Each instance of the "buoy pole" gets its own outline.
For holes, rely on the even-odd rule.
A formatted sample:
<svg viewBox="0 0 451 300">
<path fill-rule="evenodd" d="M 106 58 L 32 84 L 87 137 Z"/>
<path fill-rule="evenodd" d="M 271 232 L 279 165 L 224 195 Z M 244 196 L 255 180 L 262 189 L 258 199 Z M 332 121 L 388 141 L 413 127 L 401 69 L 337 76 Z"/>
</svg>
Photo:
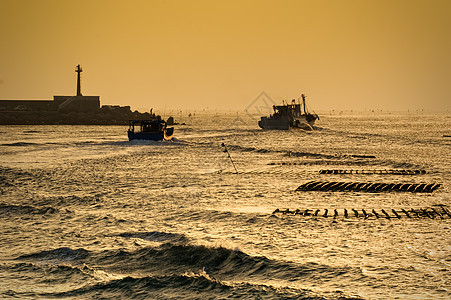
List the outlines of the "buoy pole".
<svg viewBox="0 0 451 300">
<path fill-rule="evenodd" d="M 222 142 L 222 146 L 226 149 L 223 151 L 227 153 L 230 160 L 235 170 L 235 174 L 239 174 L 238 173 L 237 169 L 231 157 L 225 144 L 223 143 Z"/>
</svg>

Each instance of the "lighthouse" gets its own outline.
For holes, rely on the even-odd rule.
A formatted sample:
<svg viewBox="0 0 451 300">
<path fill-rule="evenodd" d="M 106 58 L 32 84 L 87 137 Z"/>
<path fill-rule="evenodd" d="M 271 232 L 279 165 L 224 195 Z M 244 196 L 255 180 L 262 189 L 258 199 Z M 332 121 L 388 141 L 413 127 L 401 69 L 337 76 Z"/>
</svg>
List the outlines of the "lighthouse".
<svg viewBox="0 0 451 300">
<path fill-rule="evenodd" d="M 81 89 L 81 72 L 83 72 L 83 71 L 80 65 L 77 65 L 76 68 L 75 72 L 77 73 L 77 91 L 76 96 L 82 96 Z"/>
<path fill-rule="evenodd" d="M 54 102 L 57 107 L 57 110 L 61 112 L 91 112 L 96 111 L 100 109 L 100 96 L 83 96 L 81 92 L 81 72 L 83 72 L 80 63 L 75 67 L 75 71 L 77 74 L 77 79 L 76 96 L 54 96 Z"/>
</svg>

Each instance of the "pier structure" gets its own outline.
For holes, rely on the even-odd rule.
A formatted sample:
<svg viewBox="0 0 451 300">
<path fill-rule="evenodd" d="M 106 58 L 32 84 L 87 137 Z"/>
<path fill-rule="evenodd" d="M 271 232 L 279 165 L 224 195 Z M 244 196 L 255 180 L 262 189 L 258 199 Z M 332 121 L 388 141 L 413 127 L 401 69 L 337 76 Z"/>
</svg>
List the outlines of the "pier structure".
<svg viewBox="0 0 451 300">
<path fill-rule="evenodd" d="M 77 73 L 77 80 L 76 95 L 69 96 L 61 95 L 57 95 L 53 96 L 53 100 L 0 100 L 0 111 L 14 112 L 31 111 L 53 111 L 65 113 L 72 112 L 97 112 L 100 108 L 100 96 L 83 96 L 81 89 L 81 72 L 83 72 L 80 64 L 76 66 L 75 72 Z"/>
</svg>

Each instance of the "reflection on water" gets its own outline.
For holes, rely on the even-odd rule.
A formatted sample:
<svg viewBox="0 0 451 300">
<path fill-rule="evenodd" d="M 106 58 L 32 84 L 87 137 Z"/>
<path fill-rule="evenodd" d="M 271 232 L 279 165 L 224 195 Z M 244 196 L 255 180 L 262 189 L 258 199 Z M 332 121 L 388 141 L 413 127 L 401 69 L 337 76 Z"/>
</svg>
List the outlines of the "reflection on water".
<svg viewBox="0 0 451 300">
<path fill-rule="evenodd" d="M 256 124 L 237 120 L 236 116 L 196 116 L 183 121 L 188 125 L 175 127 L 175 140 L 167 142 L 127 141 L 125 126 L 2 126 L 0 151 L 1 171 L 1 243 L 0 292 L 3 297 L 151 297 L 188 298 L 245 296 L 266 298 L 315 297 L 330 299 L 356 296 L 373 299 L 399 298 L 448 299 L 451 264 L 450 219 L 421 218 L 382 219 L 305 217 L 292 214 L 271 214 L 276 209 L 388 209 L 428 207 L 440 204 L 448 205 L 451 162 L 449 155 L 451 140 L 443 137 L 451 128 L 450 115 L 356 114 L 321 117 L 316 131 L 261 131 Z M 391 193 L 295 191 L 299 185 L 312 180 L 428 183 L 437 182 L 442 186 L 434 193 Z M 322 169 L 401 169 L 425 169 L 427 173 L 415 175 L 377 172 L 366 174 L 319 174 Z M 224 141 L 240 174 L 235 174 L 229 159 L 221 146 Z"/>
</svg>

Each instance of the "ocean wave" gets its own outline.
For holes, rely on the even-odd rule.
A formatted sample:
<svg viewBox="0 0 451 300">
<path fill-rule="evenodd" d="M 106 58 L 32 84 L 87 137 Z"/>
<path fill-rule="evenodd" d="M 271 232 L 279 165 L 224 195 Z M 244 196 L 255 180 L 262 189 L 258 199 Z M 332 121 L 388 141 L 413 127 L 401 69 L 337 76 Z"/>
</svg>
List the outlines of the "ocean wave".
<svg viewBox="0 0 451 300">
<path fill-rule="evenodd" d="M 76 249 L 72 249 L 68 247 L 63 247 L 52 250 L 48 250 L 42 251 L 35 253 L 22 255 L 17 258 L 17 260 L 27 260 L 48 261 L 50 260 L 59 262 L 66 261 L 72 261 L 76 260 L 79 261 L 88 258 L 91 252 L 82 248 Z"/>
<path fill-rule="evenodd" d="M 0 146 L 10 146 L 23 147 L 35 145 L 39 145 L 38 143 L 22 142 L 16 142 L 12 143 L 6 143 L 0 144 Z"/>
<path fill-rule="evenodd" d="M 151 231 L 153 232 L 126 232 L 118 234 L 118 236 L 119 236 L 127 238 L 138 238 L 151 241 L 158 242 L 162 242 L 183 243 L 187 243 L 189 240 L 185 235 L 176 233 L 170 233 L 155 231 Z"/>
<path fill-rule="evenodd" d="M 238 150 L 244 152 L 268 153 L 279 153 L 289 157 L 302 157 L 322 159 L 337 159 L 337 160 L 345 158 L 366 159 L 372 159 L 377 158 L 373 155 L 359 154 L 337 154 L 317 153 L 307 152 L 301 151 L 303 152 L 288 150 L 279 150 L 259 148 L 252 147 L 248 147 L 237 145 L 227 145 L 231 149 Z"/>
<path fill-rule="evenodd" d="M 42 293 L 38 296 L 45 297 L 69 297 L 122 298 L 145 299 L 153 298 L 176 299 L 201 299 L 205 298 L 212 299 L 238 298 L 243 299 L 341 299 L 360 299 L 355 297 L 348 297 L 341 292 L 327 293 L 321 295 L 305 289 L 299 289 L 287 287 L 274 287 L 270 285 L 259 284 L 255 284 L 244 282 L 233 282 L 229 283 L 218 280 L 202 272 L 188 274 L 163 276 L 127 277 L 120 279 L 86 286 L 82 288 L 60 293 Z"/>
<path fill-rule="evenodd" d="M 163 146 L 168 145 L 172 145 L 174 141 L 170 140 L 162 140 L 158 141 L 150 140 L 133 140 L 131 141 L 126 141 L 125 143 L 129 145 L 140 145 L 140 146 L 144 145 Z"/>
<path fill-rule="evenodd" d="M 222 280 L 241 280 L 245 279 L 266 280 L 267 278 L 292 281 L 301 280 L 320 281 L 329 278 L 336 278 L 340 276 L 355 276 L 360 279 L 361 272 L 347 268 L 341 268 L 313 263 L 298 264 L 294 263 L 269 259 L 263 256 L 251 256 L 239 250 L 234 250 L 222 247 L 214 247 L 199 245 L 183 245 L 171 243 L 166 243 L 156 247 L 144 247 L 133 251 L 119 250 L 107 250 L 100 252 L 92 252 L 82 248 L 74 250 L 66 247 L 21 256 L 17 259 L 25 260 L 52 261 L 61 262 L 74 261 L 74 263 L 102 266 L 106 271 L 127 274 L 137 272 L 144 272 L 162 275 L 171 274 L 181 274 L 194 271 L 203 270 Z"/>
<path fill-rule="evenodd" d="M 23 131 L 23 133 L 39 133 L 42 131 L 34 130 L 27 130 Z"/>
<path fill-rule="evenodd" d="M 34 142 L 20 142 L 4 143 L 0 144 L 0 146 L 9 147 L 18 147 L 41 146 L 62 146 L 64 147 L 73 146 L 77 147 L 82 146 L 118 146 L 151 145 L 159 145 L 159 146 L 176 144 L 177 145 L 183 145 L 185 142 L 179 139 L 173 138 L 173 139 L 165 141 L 138 140 L 128 141 L 129 140 L 112 141 L 110 140 L 106 141 L 92 140 L 85 140 L 53 142 L 46 142 L 42 143 Z"/>
<path fill-rule="evenodd" d="M 372 154 L 344 153 L 335 153 L 335 154 L 307 152 L 303 151 L 280 150 L 249 147 L 231 144 L 233 145 L 227 145 L 229 149 L 245 152 L 266 153 L 282 154 L 286 157 L 293 158 L 304 158 L 299 164 L 308 165 L 348 165 L 371 166 L 390 166 L 394 168 L 422 168 L 420 165 L 408 162 L 402 162 L 378 158 Z M 312 159 L 307 162 L 305 159 Z M 284 162 L 276 164 L 285 164 Z M 287 165 L 290 165 L 288 161 Z"/>
<path fill-rule="evenodd" d="M 27 180 L 35 177 L 31 172 L 16 168 L 1 167 L 0 165 L 0 187 L 14 186 L 17 182 L 24 179 Z"/>
<path fill-rule="evenodd" d="M 194 210 L 193 210 L 185 212 L 182 216 L 179 217 L 185 220 L 198 220 L 207 219 L 211 221 L 212 222 L 229 219 L 233 217 L 238 217 L 238 214 L 233 212 L 228 211 L 208 210 L 202 211 Z M 240 216 L 244 216 L 246 217 L 249 215 L 244 214 L 240 214 Z"/>
<path fill-rule="evenodd" d="M 41 197 L 37 197 L 32 200 L 34 205 L 41 206 L 52 205 L 50 206 L 58 207 L 75 206 L 80 205 L 84 206 L 89 205 L 99 205 L 101 202 L 99 197 L 95 196 L 84 196 L 68 195 L 66 196 L 59 196 Z"/>
<path fill-rule="evenodd" d="M 182 139 L 181 139 L 174 137 L 171 140 L 174 144 L 179 145 L 187 145 L 188 143 L 188 142 Z"/>
<path fill-rule="evenodd" d="M 36 207 L 28 205 L 14 205 L 2 203 L 0 203 L 0 214 L 1 216 L 5 216 L 7 214 L 14 214 L 21 215 L 21 216 L 25 214 L 37 214 L 41 215 L 48 214 L 54 214 L 59 212 L 59 210 L 58 209 L 51 206 L 40 207 Z"/>
<path fill-rule="evenodd" d="M 91 275 L 93 273 L 92 269 L 85 265 L 80 267 L 66 264 L 61 265 L 49 264 L 35 264 L 28 262 L 22 262 L 6 267 L 5 265 L 1 268 L 12 273 L 22 274 L 22 278 L 26 273 L 31 278 L 36 280 L 37 283 L 42 283 L 63 284 L 67 282 L 83 281 L 93 279 L 96 277 Z"/>
</svg>

